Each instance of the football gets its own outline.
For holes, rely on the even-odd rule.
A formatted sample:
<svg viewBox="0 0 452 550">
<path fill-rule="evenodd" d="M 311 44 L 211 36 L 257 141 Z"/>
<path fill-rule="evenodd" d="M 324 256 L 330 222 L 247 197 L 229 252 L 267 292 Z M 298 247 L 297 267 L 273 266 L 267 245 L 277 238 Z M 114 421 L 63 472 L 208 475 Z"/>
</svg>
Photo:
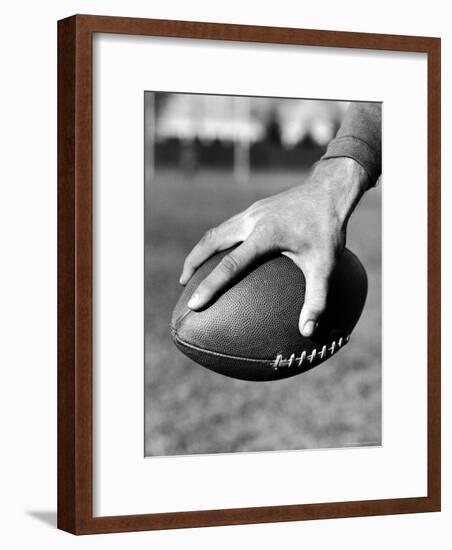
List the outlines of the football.
<svg viewBox="0 0 452 550">
<path fill-rule="evenodd" d="M 198 312 L 191 310 L 186 306 L 192 294 L 199 284 L 229 251 L 224 251 L 213 256 L 201 265 L 184 288 L 173 312 L 171 323 L 172 338 L 179 350 L 195 362 L 211 370 L 226 376 L 249 381 L 272 381 L 297 375 L 319 365 L 338 352 L 349 342 L 350 336 L 362 312 L 367 294 L 367 277 L 363 265 L 351 251 L 345 248 L 331 277 L 326 309 L 313 336 L 309 338 L 301 336 L 298 327 L 299 315 L 304 301 L 305 279 L 301 270 L 287 257 L 279 254 L 267 257 L 251 267 L 222 292 L 211 305 Z"/>
</svg>

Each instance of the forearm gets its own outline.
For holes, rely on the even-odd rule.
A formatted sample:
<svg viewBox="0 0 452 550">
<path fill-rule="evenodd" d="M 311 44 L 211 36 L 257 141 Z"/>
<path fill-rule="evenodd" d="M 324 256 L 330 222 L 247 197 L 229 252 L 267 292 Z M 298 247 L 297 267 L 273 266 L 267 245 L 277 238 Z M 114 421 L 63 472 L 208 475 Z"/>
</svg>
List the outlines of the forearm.
<svg viewBox="0 0 452 550">
<path fill-rule="evenodd" d="M 355 102 L 350 105 L 343 122 L 336 136 L 329 144 L 326 152 L 321 160 L 343 157 L 351 158 L 361 165 L 366 172 L 369 178 L 368 187 L 375 185 L 381 173 L 381 103 L 361 103 Z"/>
</svg>

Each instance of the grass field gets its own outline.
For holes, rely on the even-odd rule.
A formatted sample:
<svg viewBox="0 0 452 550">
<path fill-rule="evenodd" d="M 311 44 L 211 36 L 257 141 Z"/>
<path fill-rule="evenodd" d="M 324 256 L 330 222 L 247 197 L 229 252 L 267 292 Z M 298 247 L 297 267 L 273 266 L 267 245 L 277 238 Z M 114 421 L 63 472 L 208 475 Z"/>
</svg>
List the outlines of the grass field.
<svg viewBox="0 0 452 550">
<path fill-rule="evenodd" d="M 347 246 L 359 256 L 369 275 L 369 291 L 366 307 L 348 345 L 330 360 L 302 375 L 277 382 L 258 383 L 233 380 L 211 372 L 192 362 L 178 351 L 172 342 L 169 330 L 170 315 L 182 288 L 177 283 L 185 255 L 208 228 L 247 207 L 254 201 L 296 184 L 300 181 L 300 174 L 292 172 L 272 172 L 253 174 L 249 183 L 238 187 L 227 172 L 203 172 L 188 181 L 177 171 L 159 173 L 146 186 L 145 243 L 145 451 L 147 456 L 261 451 L 370 445 L 381 444 L 381 197 L 379 188 L 366 194 L 350 222 Z"/>
</svg>

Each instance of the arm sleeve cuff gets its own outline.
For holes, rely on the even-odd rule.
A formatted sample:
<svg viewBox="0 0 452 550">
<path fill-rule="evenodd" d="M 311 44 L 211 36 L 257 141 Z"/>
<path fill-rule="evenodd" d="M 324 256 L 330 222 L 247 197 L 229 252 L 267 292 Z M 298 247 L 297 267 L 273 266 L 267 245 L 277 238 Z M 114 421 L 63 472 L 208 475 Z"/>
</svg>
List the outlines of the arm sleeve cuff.
<svg viewBox="0 0 452 550">
<path fill-rule="evenodd" d="M 364 168 L 369 176 L 370 180 L 370 186 L 375 186 L 378 179 L 381 174 L 381 156 L 372 149 L 367 143 L 360 139 L 352 136 L 344 136 L 333 139 L 329 144 L 326 152 L 321 159 L 327 159 L 331 158 L 344 157 L 352 158 Z"/>
</svg>

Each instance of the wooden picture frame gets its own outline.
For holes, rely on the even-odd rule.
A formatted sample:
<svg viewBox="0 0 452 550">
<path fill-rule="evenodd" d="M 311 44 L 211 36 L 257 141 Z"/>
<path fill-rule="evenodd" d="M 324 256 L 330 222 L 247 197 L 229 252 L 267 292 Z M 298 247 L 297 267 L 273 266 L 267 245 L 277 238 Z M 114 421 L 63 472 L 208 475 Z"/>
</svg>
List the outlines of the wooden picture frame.
<svg viewBox="0 0 452 550">
<path fill-rule="evenodd" d="M 58 527 L 71 533 L 82 534 L 306 520 L 440 511 L 440 269 L 440 39 L 434 38 L 325 31 L 162 20 L 77 15 L 58 22 Z M 93 517 L 93 408 L 92 385 L 93 381 L 92 256 L 93 203 L 92 198 L 92 121 L 93 117 L 92 94 L 92 41 L 94 33 L 104 33 L 266 43 L 412 52 L 424 52 L 428 57 L 428 493 L 427 497 L 310 504 L 104 517 Z"/>
</svg>

